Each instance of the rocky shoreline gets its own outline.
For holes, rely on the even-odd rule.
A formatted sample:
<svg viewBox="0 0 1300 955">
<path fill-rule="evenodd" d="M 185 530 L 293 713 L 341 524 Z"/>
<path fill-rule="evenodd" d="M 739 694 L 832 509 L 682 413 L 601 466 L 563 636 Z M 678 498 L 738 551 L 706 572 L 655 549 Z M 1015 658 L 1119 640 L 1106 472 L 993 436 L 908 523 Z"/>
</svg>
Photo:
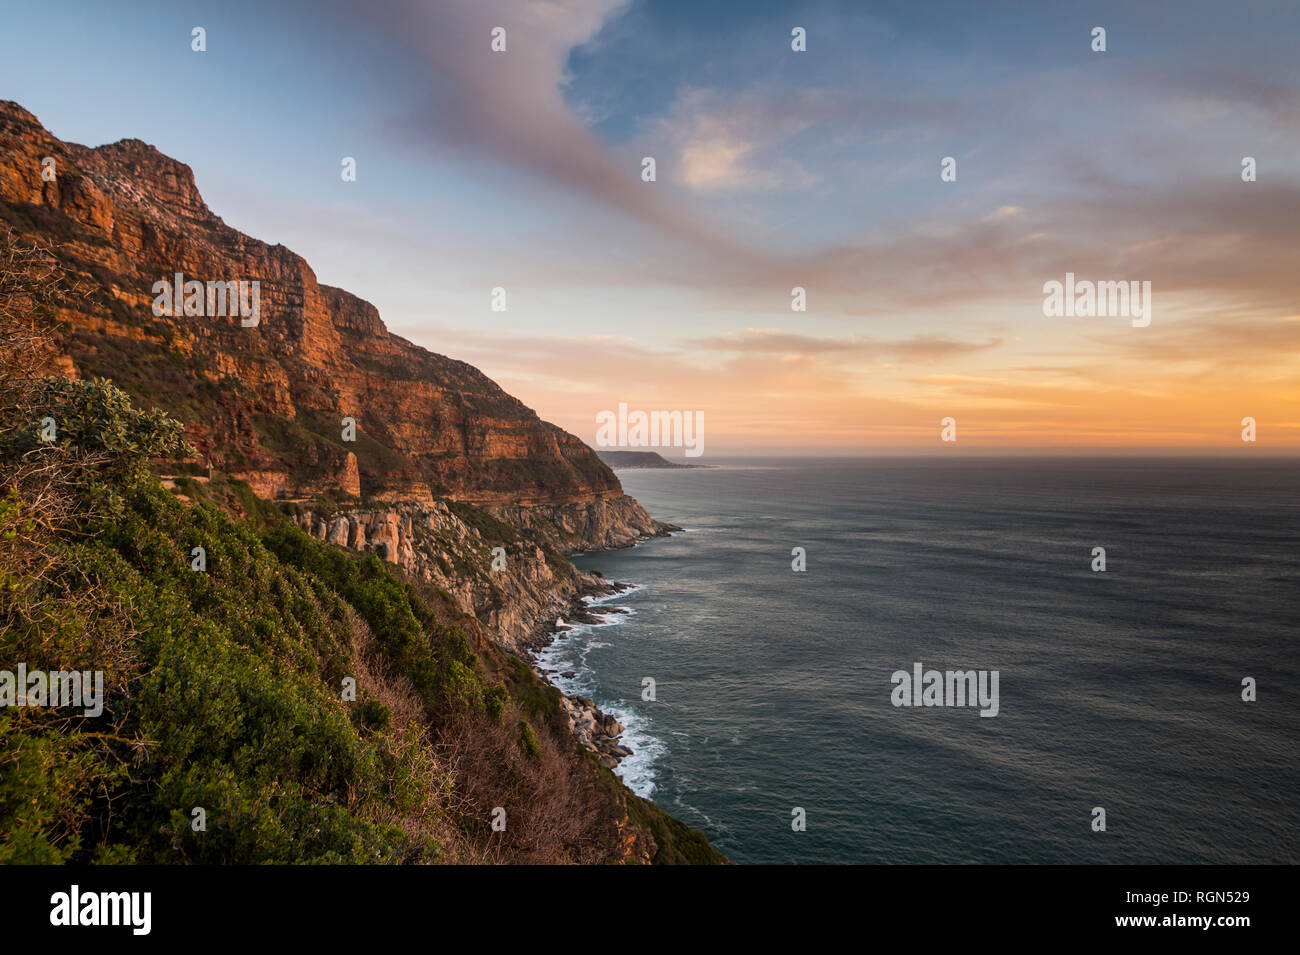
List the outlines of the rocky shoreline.
<svg viewBox="0 0 1300 955">
<path fill-rule="evenodd" d="M 613 715 L 602 712 L 593 700 L 580 694 L 564 694 L 562 702 L 567 714 L 569 729 L 584 748 L 593 753 L 602 765 L 612 770 L 616 768 L 622 759 L 633 754 L 632 750 L 619 740 L 625 728 Z M 602 613 L 595 613 L 588 604 L 586 598 L 610 596 L 630 590 L 633 585 L 614 581 L 606 581 L 601 573 L 593 571 L 589 576 L 598 580 L 598 584 L 586 587 L 571 597 L 567 614 L 556 621 L 555 627 L 547 632 L 539 644 L 528 651 L 534 657 L 533 668 L 539 677 L 554 686 L 551 678 L 557 671 L 539 667 L 535 661 L 536 652 L 557 640 L 566 639 L 574 624 L 600 624 L 607 615 L 627 612 L 617 607 L 602 608 Z M 573 671 L 564 671 L 559 674 L 569 679 L 575 675 Z"/>
<path fill-rule="evenodd" d="M 633 751 L 618 740 L 625 729 L 614 717 L 599 710 L 591 699 L 580 695 L 565 696 L 564 702 L 570 729 L 584 747 L 596 755 L 600 763 L 610 769 L 614 769 L 624 757 L 632 755 Z"/>
<path fill-rule="evenodd" d="M 589 599 L 609 597 L 630 589 L 630 584 L 608 581 L 599 571 L 577 571 L 566 557 L 548 556 L 526 531 L 508 545 L 509 573 L 491 573 L 490 544 L 443 501 L 428 502 L 387 502 L 344 509 L 322 509 L 307 502 L 288 508 L 296 524 L 314 537 L 361 553 L 372 553 L 441 588 L 464 612 L 477 616 L 497 632 L 504 647 L 524 659 L 540 677 L 550 684 L 553 673 L 537 666 L 536 654 L 559 639 L 565 639 L 573 624 L 597 624 L 608 614 L 624 612 L 615 607 L 602 607 L 597 614 L 588 604 Z M 618 739 L 625 728 L 586 697 L 564 694 L 564 704 L 573 736 L 611 770 L 632 751 Z M 620 538 L 614 546 L 625 547 L 680 531 L 680 527 L 651 519 L 649 532 L 623 526 L 635 535 L 633 539 Z"/>
<path fill-rule="evenodd" d="M 311 536 L 360 553 L 373 554 L 402 568 L 406 573 L 441 588 L 463 612 L 475 616 L 496 632 L 503 647 L 522 656 L 551 642 L 557 613 L 583 623 L 583 597 L 616 593 L 600 574 L 577 571 L 565 556 L 544 549 L 530 532 L 518 531 L 511 540 L 497 537 L 490 541 L 447 502 L 384 501 L 349 507 L 324 507 L 312 500 L 281 505 L 298 526 Z M 624 547 L 675 532 L 680 528 L 648 518 L 648 529 L 618 524 L 629 539 L 620 538 L 615 546 Z M 505 552 L 505 568 L 494 571 L 494 544 Z M 570 555 L 601 549 L 602 536 L 588 550 L 570 551 Z"/>
</svg>

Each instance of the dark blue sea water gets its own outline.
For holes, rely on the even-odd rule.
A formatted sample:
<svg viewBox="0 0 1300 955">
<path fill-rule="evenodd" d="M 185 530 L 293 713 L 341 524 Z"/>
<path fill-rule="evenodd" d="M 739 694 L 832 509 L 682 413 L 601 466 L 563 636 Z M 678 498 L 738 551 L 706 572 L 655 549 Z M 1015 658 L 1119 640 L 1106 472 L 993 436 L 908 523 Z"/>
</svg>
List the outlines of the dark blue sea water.
<svg viewBox="0 0 1300 955">
<path fill-rule="evenodd" d="M 610 626 L 581 628 L 546 651 L 547 666 L 578 671 L 562 684 L 623 715 L 635 754 L 619 768 L 629 784 L 703 832 L 736 862 L 1053 863 L 1296 862 L 1300 856 L 1298 617 L 1300 606 L 1300 462 L 1175 460 L 878 460 L 776 461 L 694 470 L 620 471 L 624 487 L 655 515 L 689 531 L 630 549 L 584 556 L 577 563 L 640 587 L 608 602 L 632 611 Z M 999 714 L 982 719 L 976 708 L 892 706 L 892 672 L 925 668 L 999 670 Z M 1242 678 L 1258 680 L 1258 701 L 1242 702 Z M 795 545 L 807 550 L 807 571 L 790 569 Z M 1107 832 L 1092 831 L 1092 807 L 1105 808 Z M 641 701 L 643 677 L 657 682 L 657 702 Z M 792 808 L 806 810 L 807 831 L 791 831 Z M 1090 570 L 1096 546 L 1106 548 L 1106 572 Z"/>
</svg>

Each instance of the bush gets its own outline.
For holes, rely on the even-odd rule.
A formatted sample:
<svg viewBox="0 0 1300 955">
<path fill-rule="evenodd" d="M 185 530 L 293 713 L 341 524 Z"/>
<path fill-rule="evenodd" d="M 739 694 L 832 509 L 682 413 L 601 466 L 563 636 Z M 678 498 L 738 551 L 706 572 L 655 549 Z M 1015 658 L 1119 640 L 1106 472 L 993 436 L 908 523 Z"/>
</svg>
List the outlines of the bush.
<svg viewBox="0 0 1300 955">
<path fill-rule="evenodd" d="M 624 793 L 611 775 L 580 756 L 566 726 L 558 692 L 490 643 L 477 650 L 461 627 L 441 622 L 433 606 L 381 559 L 356 556 L 313 539 L 258 501 L 240 507 L 251 521 L 197 497 L 185 505 L 147 474 L 150 458 L 191 454 L 176 423 L 157 412 L 138 412 L 111 383 L 43 379 L 22 411 L 35 423 L 38 410 L 59 422 L 59 441 L 42 445 L 31 428 L 0 428 L 0 657 L 37 669 L 102 671 L 105 694 L 100 717 L 40 706 L 0 708 L 0 863 L 378 863 L 454 861 L 586 862 L 622 859 Z M 656 834 L 664 861 L 712 861 L 707 841 L 639 800 L 632 813 Z M 370 681 L 356 704 L 342 699 L 341 680 L 357 674 Z M 492 834 L 487 823 L 495 806 L 507 808 L 511 827 Z M 239 486 L 205 485 L 237 500 Z M 203 547 L 207 568 L 195 570 L 193 554 Z"/>
</svg>

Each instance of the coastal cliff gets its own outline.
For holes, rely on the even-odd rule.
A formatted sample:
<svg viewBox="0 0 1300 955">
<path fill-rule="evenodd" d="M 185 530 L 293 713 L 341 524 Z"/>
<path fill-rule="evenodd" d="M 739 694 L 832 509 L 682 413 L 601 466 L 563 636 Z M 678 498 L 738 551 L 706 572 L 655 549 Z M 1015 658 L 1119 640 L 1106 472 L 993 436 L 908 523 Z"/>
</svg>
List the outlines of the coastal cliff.
<svg viewBox="0 0 1300 955">
<path fill-rule="evenodd" d="M 307 262 L 284 246 L 266 244 L 228 227 L 202 200 L 190 168 L 136 139 L 92 148 L 60 141 L 18 104 L 0 101 L 0 197 L 8 224 L 19 233 L 56 242 L 62 259 L 83 278 L 83 294 L 62 302 L 59 327 L 60 369 L 70 377 L 108 377 L 142 403 L 159 405 L 185 423 L 187 437 L 211 467 L 241 478 L 266 499 L 332 496 L 409 502 L 441 499 L 478 504 L 570 551 L 623 546 L 659 529 L 646 512 L 623 492 L 616 476 L 580 439 L 545 421 L 467 363 L 430 352 L 387 331 L 374 306 L 341 289 L 319 283 Z M 243 328 L 238 317 L 156 313 L 154 285 L 179 275 L 186 281 L 259 282 L 258 325 Z"/>
<path fill-rule="evenodd" d="M 416 502 L 346 510 L 321 510 L 307 505 L 292 508 L 295 523 L 314 538 L 361 553 L 373 553 L 451 596 L 457 607 L 495 630 L 503 647 L 522 653 L 544 641 L 558 616 L 569 611 L 577 597 L 607 593 L 610 586 L 598 575 L 581 573 L 557 551 L 465 509 L 461 512 L 479 521 L 482 529 L 459 516 L 446 501 Z"/>
<path fill-rule="evenodd" d="M 608 771 L 626 751 L 616 740 L 623 728 L 588 701 L 565 698 L 529 664 L 529 651 L 547 639 L 558 617 L 581 614 L 581 598 L 614 590 L 600 575 L 579 573 L 565 554 L 634 543 L 675 529 L 652 519 L 585 443 L 542 419 L 476 369 L 390 334 L 372 304 L 320 282 L 301 256 L 230 229 L 201 199 L 190 168 L 136 139 L 93 148 L 60 141 L 18 104 L 0 101 L 0 238 L 21 264 L 45 256 L 64 278 L 0 302 L 0 316 L 22 328 L 38 315 L 49 377 L 26 388 L 20 413 L 38 421 L 46 412 L 76 423 L 49 452 L 69 461 L 66 486 L 90 500 L 110 502 L 108 523 L 97 502 L 68 527 L 50 525 L 38 546 L 52 552 L 102 537 L 89 591 L 135 594 L 126 609 L 107 597 L 91 607 L 147 666 L 198 631 L 223 653 L 259 655 L 257 666 L 296 672 L 281 711 L 326 706 L 348 746 L 403 753 L 442 827 L 436 835 L 375 829 L 373 857 L 402 861 L 725 861 L 701 836 L 627 790 Z M 147 788 L 130 796 L 139 806 L 156 798 L 154 776 L 183 771 L 182 748 L 150 752 L 145 731 L 164 686 L 141 698 L 129 681 L 116 688 L 120 736 L 150 771 L 112 784 Z M 155 282 L 258 282 L 257 321 L 156 306 Z M 527 821 L 531 804 L 550 806 L 543 849 L 525 832 L 493 841 L 485 821 L 500 786 L 534 794 L 511 813 Z M 257 750 L 253 739 L 289 731 L 263 712 L 254 723 L 220 726 L 232 749 L 201 756 L 223 786 L 253 770 L 231 761 Z M 57 827 L 21 835 L 24 845 L 49 845 L 50 858 L 90 861 L 110 852 L 112 825 L 158 827 L 144 818 L 113 824 L 87 816 L 102 842 L 92 857 Z M 118 491 L 81 463 L 107 455 L 129 477 Z M 165 454 L 130 436 L 162 425 L 184 434 Z M 5 605 L 7 641 L 40 634 L 38 622 Z M 28 439 L 16 431 L 0 465 L 22 477 Z M 212 861 L 284 861 L 251 843 Z M 337 681 L 346 673 L 359 684 L 355 706 L 339 708 Z M 181 835 L 170 843 L 122 857 L 169 861 Z M 78 739 L 65 724 L 35 727 L 33 739 Z M 185 572 L 196 539 L 211 559 L 201 574 Z M 187 746 L 218 729 L 197 730 L 172 714 Z M 110 786 L 78 770 L 66 791 Z M 376 795 L 365 819 L 392 812 L 419 829 Z M 320 858 L 374 859 L 338 847 Z M 255 771 L 286 779 L 298 770 L 285 765 Z M 247 778 L 251 811 L 268 811 Z M 582 814 L 565 813 L 573 793 L 582 793 Z M 221 704 L 241 713 L 257 694 Z M 51 653 L 40 641 L 13 653 Z M 94 812 L 89 797 L 70 819 Z M 420 763 L 426 744 L 437 773 Z M 0 819 L 0 859 L 8 852 Z M 308 780 L 303 799 L 320 795 Z"/>
<path fill-rule="evenodd" d="M 143 405 L 159 407 L 183 423 L 204 467 L 244 481 L 259 497 L 305 509 L 304 530 L 356 551 L 387 549 L 387 559 L 449 591 L 516 649 L 535 641 L 575 595 L 591 589 L 564 560 L 535 557 L 544 549 L 567 553 L 624 546 L 674 529 L 655 520 L 622 489 L 612 471 L 579 439 L 548 423 L 469 364 L 427 351 L 387 331 L 375 307 L 343 290 L 319 283 L 305 260 L 282 246 L 263 243 L 228 227 L 203 201 L 190 168 L 136 139 L 91 148 L 59 140 L 18 104 L 0 101 L 0 215 L 23 237 L 52 244 L 79 280 L 77 293 L 58 302 L 53 371 L 74 378 L 107 377 Z M 259 282 L 259 324 L 243 328 L 238 317 L 155 313 L 153 285 L 179 273 L 186 279 Z M 517 531 L 495 535 L 511 556 L 511 573 L 492 575 L 490 548 L 469 547 L 447 504 L 470 504 Z M 348 520 L 347 541 L 336 529 Z"/>
</svg>

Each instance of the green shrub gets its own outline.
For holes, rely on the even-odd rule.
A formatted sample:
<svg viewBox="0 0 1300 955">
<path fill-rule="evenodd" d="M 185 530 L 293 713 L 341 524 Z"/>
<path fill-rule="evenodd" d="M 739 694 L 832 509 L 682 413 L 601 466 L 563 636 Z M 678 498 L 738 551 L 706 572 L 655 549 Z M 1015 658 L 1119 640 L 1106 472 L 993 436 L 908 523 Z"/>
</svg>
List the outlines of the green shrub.
<svg viewBox="0 0 1300 955">
<path fill-rule="evenodd" d="M 538 759 L 541 754 L 541 745 L 536 733 L 530 724 L 525 721 L 520 721 L 518 725 L 519 731 L 518 741 L 520 748 L 529 759 Z"/>
</svg>

